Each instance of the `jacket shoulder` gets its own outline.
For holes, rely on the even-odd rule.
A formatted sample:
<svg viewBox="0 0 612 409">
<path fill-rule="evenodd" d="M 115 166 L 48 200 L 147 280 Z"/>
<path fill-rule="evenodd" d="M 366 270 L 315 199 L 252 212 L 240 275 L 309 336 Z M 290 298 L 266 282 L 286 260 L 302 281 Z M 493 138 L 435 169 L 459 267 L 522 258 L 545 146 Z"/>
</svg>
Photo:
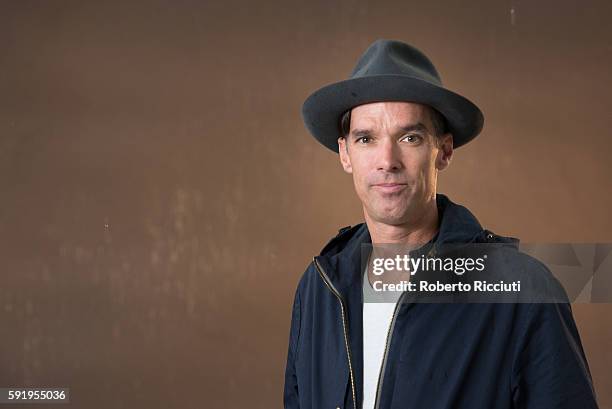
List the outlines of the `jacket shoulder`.
<svg viewBox="0 0 612 409">
<path fill-rule="evenodd" d="M 345 226 L 339 229 L 337 234 L 331 238 L 327 242 L 320 252 L 320 254 L 330 253 L 334 253 L 340 251 L 345 244 L 358 230 L 364 226 L 364 222 L 356 225 L 351 225 Z"/>
<path fill-rule="evenodd" d="M 501 249 L 501 262 L 503 266 L 502 270 L 505 278 L 515 280 L 520 280 L 522 297 L 524 301 L 540 303 L 545 302 L 564 303 L 569 302 L 568 296 L 562 284 L 545 263 L 535 257 L 524 252 L 520 248 L 503 246 Z"/>
<path fill-rule="evenodd" d="M 307 294 L 315 288 L 318 283 L 318 273 L 313 260 L 311 260 L 300 277 L 297 285 L 296 292 L 299 293 L 302 298 L 307 298 Z"/>
</svg>

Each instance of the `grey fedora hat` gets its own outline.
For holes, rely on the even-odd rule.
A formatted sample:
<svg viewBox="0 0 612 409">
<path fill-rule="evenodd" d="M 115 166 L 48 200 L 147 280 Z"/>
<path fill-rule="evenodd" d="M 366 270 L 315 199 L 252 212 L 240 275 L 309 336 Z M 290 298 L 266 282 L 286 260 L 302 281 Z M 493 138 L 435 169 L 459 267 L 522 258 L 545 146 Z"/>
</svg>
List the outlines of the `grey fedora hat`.
<svg viewBox="0 0 612 409">
<path fill-rule="evenodd" d="M 454 148 L 462 146 L 477 136 L 483 128 L 484 118 L 480 109 L 468 99 L 443 87 L 439 74 L 433 64 L 424 53 L 412 46 L 399 41 L 380 39 L 371 44 L 359 59 L 349 78 L 323 87 L 311 94 L 305 101 L 302 108 L 302 114 L 306 127 L 317 140 L 332 151 L 338 152 L 337 139 L 340 135 L 340 119 L 343 113 L 356 106 L 368 103 L 386 101 L 403 101 L 420 103 L 433 107 L 445 117 L 448 131 L 453 134 Z"/>
</svg>

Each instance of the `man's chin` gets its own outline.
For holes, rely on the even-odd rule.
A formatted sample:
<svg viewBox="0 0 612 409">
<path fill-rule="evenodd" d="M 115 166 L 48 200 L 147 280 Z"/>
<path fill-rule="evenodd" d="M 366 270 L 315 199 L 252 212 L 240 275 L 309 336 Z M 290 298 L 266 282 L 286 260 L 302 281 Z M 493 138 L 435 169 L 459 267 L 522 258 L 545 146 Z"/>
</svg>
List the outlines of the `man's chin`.
<svg viewBox="0 0 612 409">
<path fill-rule="evenodd" d="M 373 221 L 390 225 L 401 225 L 407 223 L 410 219 L 410 198 L 405 195 L 400 195 L 402 196 L 386 200 L 373 200 L 370 202 L 370 206 L 364 206 L 364 210 L 368 213 L 369 218 Z"/>
<path fill-rule="evenodd" d="M 393 225 L 393 226 L 405 224 L 407 222 L 407 218 L 405 212 L 400 212 L 396 211 L 387 211 L 377 212 L 370 218 L 379 223 L 383 223 L 389 225 Z"/>
</svg>

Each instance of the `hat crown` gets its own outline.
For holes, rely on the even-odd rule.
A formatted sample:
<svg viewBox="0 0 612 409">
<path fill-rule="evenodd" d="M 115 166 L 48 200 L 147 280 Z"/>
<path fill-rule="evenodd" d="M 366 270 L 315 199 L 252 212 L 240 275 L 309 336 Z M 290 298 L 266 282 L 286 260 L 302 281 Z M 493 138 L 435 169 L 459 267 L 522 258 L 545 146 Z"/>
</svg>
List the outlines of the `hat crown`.
<svg viewBox="0 0 612 409">
<path fill-rule="evenodd" d="M 351 73 L 350 78 L 356 78 L 379 75 L 402 75 L 421 79 L 440 86 L 442 85 L 440 77 L 435 67 L 425 54 L 416 48 L 400 41 L 392 40 L 379 39 L 369 46 L 359 59 L 355 67 Z"/>
</svg>

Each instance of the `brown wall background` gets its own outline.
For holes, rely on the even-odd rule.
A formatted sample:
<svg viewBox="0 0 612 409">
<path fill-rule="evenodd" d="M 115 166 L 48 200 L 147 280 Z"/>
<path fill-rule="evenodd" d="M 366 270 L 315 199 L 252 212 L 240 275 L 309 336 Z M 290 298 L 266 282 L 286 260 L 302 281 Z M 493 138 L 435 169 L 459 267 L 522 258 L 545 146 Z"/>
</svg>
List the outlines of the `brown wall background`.
<svg viewBox="0 0 612 409">
<path fill-rule="evenodd" d="M 290 310 L 296 283 L 311 258 L 341 226 L 361 222 L 362 214 L 349 177 L 343 173 L 335 156 L 318 145 L 304 129 L 299 112 L 304 99 L 314 88 L 347 77 L 360 53 L 376 38 L 397 38 L 423 49 L 438 67 L 445 84 L 477 102 L 485 112 L 486 126 L 480 138 L 457 151 L 452 167 L 441 176 L 440 191 L 473 210 L 486 228 L 532 242 L 612 242 L 610 162 L 612 30 L 609 1 L 516 1 L 372 2 L 362 1 L 257 2 L 232 0 L 220 2 L 202 1 L 97 2 L 85 1 L 4 1 L 0 3 L 0 242 L 2 265 L 0 292 L 0 386 L 70 386 L 74 408 L 280 407 Z M 574 309 L 602 408 L 611 408 L 612 306 L 576 304 Z"/>
</svg>

